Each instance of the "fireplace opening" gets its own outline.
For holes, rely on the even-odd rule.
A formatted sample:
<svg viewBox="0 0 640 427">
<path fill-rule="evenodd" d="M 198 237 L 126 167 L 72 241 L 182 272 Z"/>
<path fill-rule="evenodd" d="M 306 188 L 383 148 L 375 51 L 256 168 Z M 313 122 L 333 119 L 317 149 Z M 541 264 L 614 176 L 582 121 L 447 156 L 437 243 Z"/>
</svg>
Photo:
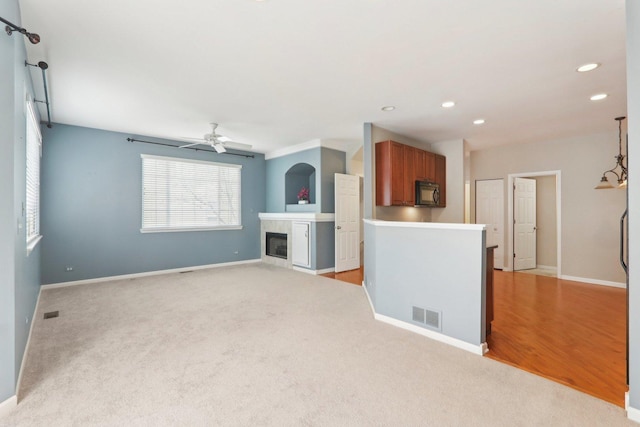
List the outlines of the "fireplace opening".
<svg viewBox="0 0 640 427">
<path fill-rule="evenodd" d="M 266 232 L 266 255 L 280 258 L 287 259 L 287 234 Z"/>
</svg>

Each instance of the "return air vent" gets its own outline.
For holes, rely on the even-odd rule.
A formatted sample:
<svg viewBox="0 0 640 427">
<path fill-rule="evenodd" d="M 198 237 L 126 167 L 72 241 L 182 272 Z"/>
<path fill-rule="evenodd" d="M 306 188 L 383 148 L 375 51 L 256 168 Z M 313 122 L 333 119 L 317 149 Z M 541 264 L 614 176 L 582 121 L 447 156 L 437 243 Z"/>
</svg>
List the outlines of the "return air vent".
<svg viewBox="0 0 640 427">
<path fill-rule="evenodd" d="M 51 311 L 53 312 L 48 312 L 44 313 L 44 319 L 46 319 L 55 318 L 59 316 L 59 311 Z"/>
<path fill-rule="evenodd" d="M 412 309 L 412 321 L 423 324 L 431 328 L 441 331 L 441 312 L 429 309 L 413 306 Z"/>
</svg>

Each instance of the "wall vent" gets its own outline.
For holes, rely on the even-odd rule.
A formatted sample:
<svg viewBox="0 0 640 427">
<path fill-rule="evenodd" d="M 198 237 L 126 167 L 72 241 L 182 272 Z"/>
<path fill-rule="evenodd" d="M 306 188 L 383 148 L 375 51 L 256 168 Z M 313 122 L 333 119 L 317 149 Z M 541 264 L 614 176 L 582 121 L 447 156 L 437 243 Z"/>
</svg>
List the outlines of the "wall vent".
<svg viewBox="0 0 640 427">
<path fill-rule="evenodd" d="M 423 324 L 431 328 L 441 331 L 441 312 L 439 311 L 413 306 L 412 309 L 412 321 Z"/>
</svg>

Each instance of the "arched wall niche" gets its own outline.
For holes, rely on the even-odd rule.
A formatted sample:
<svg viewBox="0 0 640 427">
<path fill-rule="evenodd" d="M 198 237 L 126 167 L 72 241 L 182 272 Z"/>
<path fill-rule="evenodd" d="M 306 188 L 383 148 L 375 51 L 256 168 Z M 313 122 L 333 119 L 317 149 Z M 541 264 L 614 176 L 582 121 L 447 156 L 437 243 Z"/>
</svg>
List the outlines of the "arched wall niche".
<svg viewBox="0 0 640 427">
<path fill-rule="evenodd" d="M 307 163 L 297 163 L 290 168 L 285 174 L 285 204 L 295 204 L 299 202 L 297 196 L 300 190 L 304 187 L 309 189 L 309 204 L 316 204 L 316 168 Z"/>
</svg>

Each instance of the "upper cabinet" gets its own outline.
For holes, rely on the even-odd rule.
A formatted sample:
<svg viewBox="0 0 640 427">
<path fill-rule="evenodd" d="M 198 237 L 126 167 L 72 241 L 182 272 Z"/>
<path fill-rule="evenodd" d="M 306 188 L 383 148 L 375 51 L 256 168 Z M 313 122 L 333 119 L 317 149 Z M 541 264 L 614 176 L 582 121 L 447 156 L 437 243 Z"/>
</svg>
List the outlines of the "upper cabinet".
<svg viewBox="0 0 640 427">
<path fill-rule="evenodd" d="M 435 165 L 434 170 L 434 182 L 438 183 L 440 187 L 440 196 L 439 203 L 438 207 L 446 207 L 446 157 L 441 155 L 434 155 L 435 159 L 434 160 Z"/>
<path fill-rule="evenodd" d="M 415 180 L 425 180 L 440 184 L 440 207 L 446 207 L 446 158 L 417 148 L 389 140 L 375 143 L 376 169 L 376 206 L 415 206 Z"/>
</svg>

